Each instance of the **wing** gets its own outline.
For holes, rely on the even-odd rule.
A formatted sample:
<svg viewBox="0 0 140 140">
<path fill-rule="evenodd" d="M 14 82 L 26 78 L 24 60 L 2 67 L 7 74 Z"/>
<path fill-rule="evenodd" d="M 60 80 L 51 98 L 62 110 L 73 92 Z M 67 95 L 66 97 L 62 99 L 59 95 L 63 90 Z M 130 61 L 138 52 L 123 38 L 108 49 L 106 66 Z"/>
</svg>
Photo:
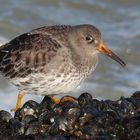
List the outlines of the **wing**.
<svg viewBox="0 0 140 140">
<path fill-rule="evenodd" d="M 24 77 L 28 74 L 38 71 L 38 70 L 43 71 L 43 66 L 50 62 L 57 53 L 58 51 L 62 46 L 54 39 L 48 35 L 44 34 L 28 33 L 26 33 L 18 37 L 6 44 L 0 47 L 0 70 L 2 74 L 3 74 L 7 77 L 14 78 L 15 76 L 18 77 Z"/>
</svg>

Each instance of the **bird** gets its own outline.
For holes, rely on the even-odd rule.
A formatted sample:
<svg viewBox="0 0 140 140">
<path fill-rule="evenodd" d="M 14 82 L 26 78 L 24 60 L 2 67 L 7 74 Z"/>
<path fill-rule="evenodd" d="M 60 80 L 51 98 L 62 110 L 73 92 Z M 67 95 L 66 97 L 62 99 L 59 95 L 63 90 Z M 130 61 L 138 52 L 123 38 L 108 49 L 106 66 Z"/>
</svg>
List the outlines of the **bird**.
<svg viewBox="0 0 140 140">
<path fill-rule="evenodd" d="M 120 58 L 108 48 L 107 48 L 102 39 L 101 33 L 99 29 L 93 25 L 87 24 L 82 24 L 78 25 L 58 25 L 46 26 L 35 29 L 18 36 L 0 47 L 0 72 L 7 80 L 19 88 L 19 92 L 15 110 L 19 109 L 21 104 L 21 99 L 25 93 L 47 96 L 51 96 L 54 101 L 59 102 L 53 97 L 56 95 L 66 93 L 74 89 L 79 86 L 81 82 L 87 78 L 95 69 L 98 63 L 98 54 L 102 53 L 113 59 L 119 63 L 123 67 L 127 64 Z"/>
</svg>

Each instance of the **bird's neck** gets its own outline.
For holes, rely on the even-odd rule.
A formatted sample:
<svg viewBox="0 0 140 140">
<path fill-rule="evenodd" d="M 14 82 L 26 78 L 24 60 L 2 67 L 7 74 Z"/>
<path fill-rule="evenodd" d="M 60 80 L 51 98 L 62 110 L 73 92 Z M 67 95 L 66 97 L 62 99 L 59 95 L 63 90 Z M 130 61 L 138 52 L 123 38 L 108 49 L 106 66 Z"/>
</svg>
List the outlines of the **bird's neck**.
<svg viewBox="0 0 140 140">
<path fill-rule="evenodd" d="M 84 56 L 80 54 L 76 54 L 78 55 L 73 55 L 72 57 L 74 64 L 80 72 L 84 74 L 86 76 L 87 76 L 92 73 L 95 69 L 98 63 L 98 55 L 96 54 L 93 55 L 85 54 L 85 56 Z"/>
<path fill-rule="evenodd" d="M 83 64 L 81 69 L 85 69 L 86 74 L 88 75 L 92 73 L 95 69 L 98 63 L 98 55 L 97 54 L 93 54 L 95 55 L 88 56 L 84 59 L 86 60 L 83 60 L 82 64 Z"/>
</svg>

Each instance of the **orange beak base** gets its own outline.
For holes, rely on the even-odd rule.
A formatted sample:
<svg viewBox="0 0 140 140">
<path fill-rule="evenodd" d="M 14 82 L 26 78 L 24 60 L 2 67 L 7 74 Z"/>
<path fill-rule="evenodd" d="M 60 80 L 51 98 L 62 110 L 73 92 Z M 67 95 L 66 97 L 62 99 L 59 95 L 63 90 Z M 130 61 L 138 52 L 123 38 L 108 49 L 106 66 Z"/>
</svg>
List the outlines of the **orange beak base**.
<svg viewBox="0 0 140 140">
<path fill-rule="evenodd" d="M 114 53 L 109 49 L 102 43 L 98 46 L 100 47 L 97 47 L 97 50 L 102 53 L 108 56 L 119 63 L 120 65 L 124 67 L 126 65 L 124 61 L 122 60 Z"/>
</svg>

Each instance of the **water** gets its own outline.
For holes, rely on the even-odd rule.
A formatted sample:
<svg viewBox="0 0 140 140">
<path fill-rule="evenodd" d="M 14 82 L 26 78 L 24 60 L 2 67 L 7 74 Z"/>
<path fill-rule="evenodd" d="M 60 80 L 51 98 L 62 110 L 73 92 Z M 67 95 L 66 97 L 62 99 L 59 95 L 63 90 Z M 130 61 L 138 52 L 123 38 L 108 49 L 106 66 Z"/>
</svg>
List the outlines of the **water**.
<svg viewBox="0 0 140 140">
<path fill-rule="evenodd" d="M 0 0 L 0 44 L 10 40 L 15 37 L 34 28 L 40 27 L 45 25 L 62 24 L 72 24 L 72 25 L 85 23 L 92 24 L 96 26 L 100 29 L 102 33 L 103 39 L 107 46 L 117 53 L 127 64 L 126 68 L 121 68 L 117 63 L 106 57 L 100 54 L 100 61 L 98 66 L 95 72 L 83 83 L 82 83 L 81 87 L 72 92 L 73 96 L 78 96 L 80 92 L 86 91 L 92 93 L 95 98 L 105 99 L 109 98 L 114 100 L 119 98 L 121 96 L 129 96 L 135 91 L 140 89 L 140 58 L 139 60 L 140 52 L 140 0 L 120 0 L 114 1 L 108 0 L 104 1 L 94 0 L 56 0 L 26 0 L 22 1 L 16 0 Z M 0 85 L 0 109 L 6 108 L 8 110 L 15 105 L 17 93 L 18 92 L 17 88 L 10 84 L 3 78 L 1 76 Z M 42 100 L 42 97 L 26 95 L 23 101 L 24 102 L 28 99 Z"/>
</svg>

